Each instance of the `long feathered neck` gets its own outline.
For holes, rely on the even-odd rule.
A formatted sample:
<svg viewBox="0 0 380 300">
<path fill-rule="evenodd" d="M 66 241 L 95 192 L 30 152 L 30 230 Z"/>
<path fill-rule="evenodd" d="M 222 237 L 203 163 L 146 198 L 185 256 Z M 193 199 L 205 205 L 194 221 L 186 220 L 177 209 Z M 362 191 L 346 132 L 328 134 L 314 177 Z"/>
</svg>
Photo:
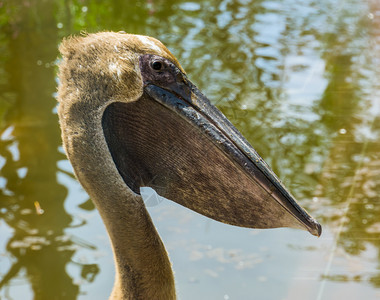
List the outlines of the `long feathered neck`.
<svg viewBox="0 0 380 300">
<path fill-rule="evenodd" d="M 64 147 L 78 179 L 95 204 L 104 222 L 111 240 L 116 267 L 116 281 L 110 299 L 175 299 L 175 293 L 174 280 L 170 262 L 166 251 L 140 196 L 133 193 L 124 182 L 119 174 L 110 154 L 106 143 L 101 125 L 102 108 L 91 109 L 90 105 L 86 106 L 85 102 L 77 102 L 73 104 L 60 100 L 59 114 Z"/>
</svg>

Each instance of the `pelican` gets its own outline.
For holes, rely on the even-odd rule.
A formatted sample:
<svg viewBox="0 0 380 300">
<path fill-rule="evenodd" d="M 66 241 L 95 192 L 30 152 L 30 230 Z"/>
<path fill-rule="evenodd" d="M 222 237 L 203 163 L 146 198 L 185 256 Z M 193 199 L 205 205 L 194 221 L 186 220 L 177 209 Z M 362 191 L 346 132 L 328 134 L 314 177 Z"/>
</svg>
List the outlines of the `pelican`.
<svg viewBox="0 0 380 300">
<path fill-rule="evenodd" d="M 287 227 L 303 229 L 318 237 L 321 233 L 321 226 L 298 204 L 269 167 L 241 134 L 229 121 L 197 88 L 189 79 L 177 60 L 162 43 L 152 37 L 112 32 L 103 32 L 65 39 L 60 46 L 62 60 L 59 67 L 58 110 L 64 148 L 77 178 L 96 206 L 106 227 L 112 246 L 116 271 L 114 286 L 109 299 L 176 299 L 174 278 L 169 257 L 146 209 L 140 193 L 140 187 L 151 187 L 160 195 L 215 220 L 233 225 L 252 228 L 268 228 Z"/>
</svg>

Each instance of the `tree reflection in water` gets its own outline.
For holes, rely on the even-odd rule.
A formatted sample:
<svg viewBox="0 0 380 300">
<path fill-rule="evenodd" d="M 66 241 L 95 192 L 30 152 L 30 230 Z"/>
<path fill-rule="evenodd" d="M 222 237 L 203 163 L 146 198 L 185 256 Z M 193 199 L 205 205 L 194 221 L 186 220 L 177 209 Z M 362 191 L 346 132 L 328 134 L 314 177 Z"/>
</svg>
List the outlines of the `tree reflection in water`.
<svg viewBox="0 0 380 300">
<path fill-rule="evenodd" d="M 1 63 L 2 72 L 6 74 L 1 91 L 4 98 L 3 107 L 7 104 L 9 110 L 7 117 L 1 124 L 2 139 L 0 145 L 0 156 L 5 159 L 1 169 L 1 187 L 0 191 L 1 203 L 0 217 L 12 230 L 12 236 L 7 242 L 6 249 L 10 264 L 9 269 L 1 268 L 0 289 L 9 285 L 12 279 L 22 275 L 30 281 L 35 299 L 75 299 L 79 292 L 79 286 L 73 280 L 66 270 L 78 246 L 72 241 L 71 237 L 65 234 L 65 229 L 70 227 L 73 219 L 63 208 L 68 189 L 57 181 L 57 162 L 66 158 L 59 150 L 61 143 L 57 117 L 53 112 L 56 105 L 53 95 L 56 89 L 55 74 L 55 63 L 57 52 L 57 27 L 49 24 L 55 24 L 54 2 L 33 1 L 33 5 L 17 6 L 10 4 L 6 7 L 11 14 L 2 34 L 1 47 L 6 50 L 7 58 Z M 99 272 L 96 265 L 82 265 L 83 278 L 91 280 Z"/>
</svg>

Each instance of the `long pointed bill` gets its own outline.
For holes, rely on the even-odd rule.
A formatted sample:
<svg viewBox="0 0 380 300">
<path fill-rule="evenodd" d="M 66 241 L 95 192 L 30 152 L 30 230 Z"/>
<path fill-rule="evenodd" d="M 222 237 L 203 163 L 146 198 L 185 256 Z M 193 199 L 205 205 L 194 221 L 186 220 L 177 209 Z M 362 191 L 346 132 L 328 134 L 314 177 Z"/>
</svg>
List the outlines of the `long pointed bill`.
<svg viewBox="0 0 380 300">
<path fill-rule="evenodd" d="M 307 230 L 318 237 L 321 233 L 321 226 L 298 204 L 269 167 L 240 133 L 228 120 L 187 78 L 176 66 L 167 62 L 173 76 L 164 82 L 146 74 L 147 62 L 151 60 L 151 56 L 142 56 L 140 66 L 145 84 L 143 96 L 137 101 L 129 104 L 115 103 L 106 109 L 103 119 L 105 136 L 115 162 L 126 183 L 138 194 L 140 186 L 150 186 L 163 196 L 211 218 L 233 225 L 256 228 L 292 227 Z"/>
<path fill-rule="evenodd" d="M 275 216 L 281 219 L 288 219 L 288 213 L 295 219 L 291 224 L 284 220 L 286 226 L 304 229 L 317 236 L 321 235 L 321 227 L 296 201 L 261 157 L 257 153 L 241 134 L 219 110 L 214 107 L 206 97 L 188 80 L 187 85 L 191 90 L 191 94 L 183 99 L 174 95 L 167 91 L 153 85 L 146 86 L 146 91 L 151 97 L 162 104 L 166 107 L 173 110 L 198 128 L 206 135 L 245 172 L 251 177 L 252 183 L 260 187 L 263 194 L 271 197 L 271 201 L 266 205 L 279 205 L 282 209 L 283 216 Z M 246 198 L 241 200 L 247 202 L 251 200 Z M 251 201 L 258 197 L 260 195 L 256 195 Z M 273 220 L 273 214 L 269 219 Z"/>
</svg>

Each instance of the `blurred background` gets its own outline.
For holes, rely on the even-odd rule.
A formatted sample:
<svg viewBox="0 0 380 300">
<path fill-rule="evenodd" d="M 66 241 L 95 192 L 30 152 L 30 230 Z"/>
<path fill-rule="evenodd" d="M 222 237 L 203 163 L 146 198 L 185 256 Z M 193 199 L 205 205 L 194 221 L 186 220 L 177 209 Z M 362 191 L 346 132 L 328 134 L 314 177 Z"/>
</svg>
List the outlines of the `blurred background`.
<svg viewBox="0 0 380 300">
<path fill-rule="evenodd" d="M 306 232 L 288 229 L 256 230 L 228 226 L 203 217 L 167 200 L 148 208 L 173 261 L 179 299 L 293 299 L 374 299 L 380 296 L 380 4 L 377 0 L 246 0 L 170 1 L 158 0 L 139 1 L 103 0 L 0 0 L 0 299 L 26 300 L 79 299 L 107 299 L 112 287 L 114 276 L 113 260 L 108 238 L 100 218 L 91 201 L 77 182 L 62 149 L 56 109 L 58 46 L 63 37 L 84 31 L 93 32 L 105 30 L 120 31 L 154 36 L 162 41 L 179 60 L 191 79 L 236 126 L 270 165 L 297 199 L 323 226 L 322 238 L 317 239 Z"/>
</svg>

